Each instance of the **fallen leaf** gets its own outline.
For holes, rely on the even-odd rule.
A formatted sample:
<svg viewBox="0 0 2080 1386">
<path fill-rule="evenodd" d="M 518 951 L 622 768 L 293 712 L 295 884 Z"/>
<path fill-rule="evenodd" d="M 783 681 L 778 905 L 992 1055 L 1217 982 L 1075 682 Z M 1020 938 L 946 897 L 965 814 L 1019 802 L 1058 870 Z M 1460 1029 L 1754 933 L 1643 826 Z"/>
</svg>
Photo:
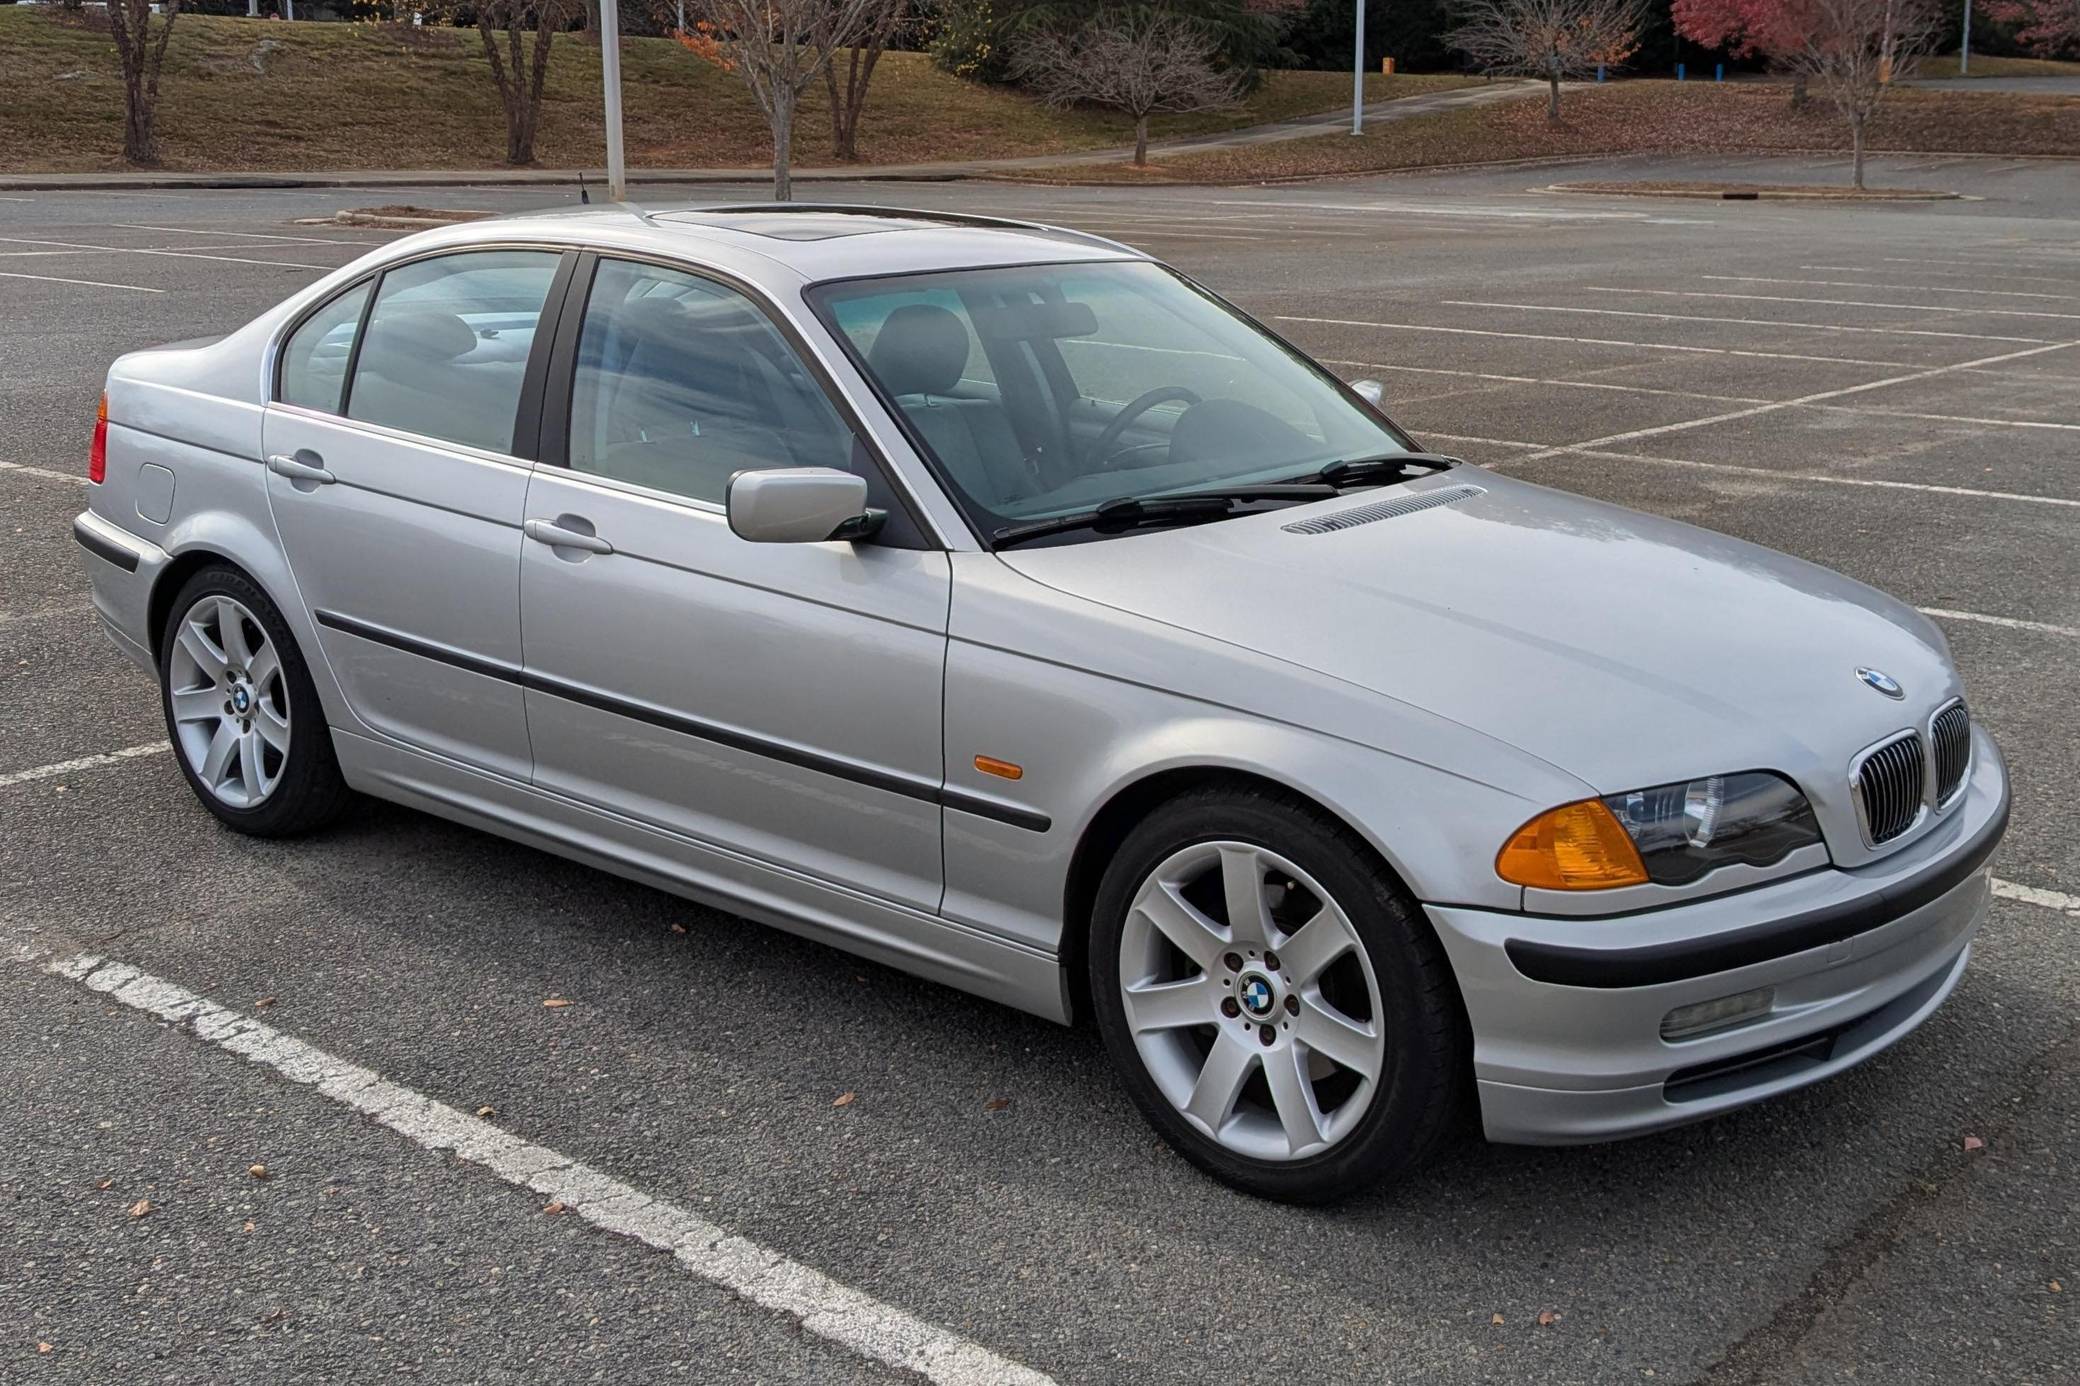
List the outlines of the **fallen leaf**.
<svg viewBox="0 0 2080 1386">
<path fill-rule="evenodd" d="M 1963 1149 L 1968 1152 L 1976 1151 L 1984 1148 L 1985 1144 L 1983 1139 L 1974 1135 L 1968 1135 L 1963 1138 Z"/>
<path fill-rule="evenodd" d="M 2052 1293 L 2062 1293 L 2062 1283 L 2055 1279 L 2049 1282 L 2049 1291 Z"/>
<path fill-rule="evenodd" d="M 243 1225 L 243 1231 L 250 1234 L 256 1230 L 256 1224 L 251 1220 L 247 1220 Z"/>
<path fill-rule="evenodd" d="M 475 1114 L 478 1118 L 487 1119 L 494 1117 L 496 1114 L 495 1108 L 488 1105 L 478 1107 Z"/>
<path fill-rule="evenodd" d="M 1491 1325 L 1501 1326 L 1506 1322 L 1503 1314 L 1498 1312 L 1491 1315 Z"/>
<path fill-rule="evenodd" d="M 256 1162 L 249 1166 L 248 1174 L 256 1180 L 264 1180 L 270 1178 L 270 1172 L 266 1164 Z"/>
<path fill-rule="evenodd" d="M 140 1199 L 127 1209 L 128 1215 L 133 1218 L 143 1217 L 153 1211 L 153 1206 L 148 1199 Z"/>
<path fill-rule="evenodd" d="M 46 1341 L 39 1341 L 36 1346 L 37 1350 L 39 1354 L 50 1354 L 53 1350 L 53 1345 Z"/>
<path fill-rule="evenodd" d="M 572 1004 L 569 1000 L 553 997 L 546 999 L 542 1002 L 543 1007 L 555 1009 L 567 1007 Z"/>
<path fill-rule="evenodd" d="M 541 1209 L 545 1215 L 555 1216 L 564 1213 L 567 1209 L 567 1205 L 560 1200 L 552 1200 Z"/>
<path fill-rule="evenodd" d="M 674 923 L 670 926 L 673 932 L 679 934 L 685 934 L 689 931 L 685 925 L 678 923 Z"/>
<path fill-rule="evenodd" d="M 113 1178 L 105 1178 L 97 1183 L 95 1187 L 97 1191 L 104 1191 L 108 1189 L 113 1185 Z"/>
<path fill-rule="evenodd" d="M 1006 1097 L 992 1097 L 985 1102 L 984 1109 L 988 1112 L 995 1112 L 1007 1109 L 1011 1104 L 1011 1100 Z"/>
<path fill-rule="evenodd" d="M 848 1091 L 838 1097 L 832 1104 L 833 1108 L 844 1107 L 854 1102 L 856 1098 L 856 1092 Z"/>
<path fill-rule="evenodd" d="M 1542 1327 L 1550 1326 L 1560 1321 L 1563 1317 L 1560 1313 L 1549 1310 L 1542 1310 L 1537 1317 L 1537 1323 Z"/>
<path fill-rule="evenodd" d="M 274 1006 L 277 1002 L 277 998 L 271 995 L 260 998 L 255 1002 L 256 1009 L 266 1009 Z"/>
</svg>

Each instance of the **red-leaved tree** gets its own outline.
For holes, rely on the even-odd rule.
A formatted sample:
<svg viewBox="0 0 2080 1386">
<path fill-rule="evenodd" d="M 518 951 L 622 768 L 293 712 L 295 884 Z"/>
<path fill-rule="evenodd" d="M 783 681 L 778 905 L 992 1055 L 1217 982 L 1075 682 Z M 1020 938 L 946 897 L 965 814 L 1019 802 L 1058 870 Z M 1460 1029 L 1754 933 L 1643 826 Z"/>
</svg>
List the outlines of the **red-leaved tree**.
<svg viewBox="0 0 2080 1386">
<path fill-rule="evenodd" d="M 2080 54 L 2080 0 L 1989 0 L 1982 9 L 1991 19 L 2011 29 L 2017 42 L 2033 53 L 2046 59 Z"/>
<path fill-rule="evenodd" d="M 1701 46 L 1721 50 L 1740 58 L 1760 57 L 1773 68 L 1784 68 L 1802 49 L 1815 24 L 1810 0 L 1674 0 L 1672 11 L 1674 26 L 1681 36 Z M 1805 75 L 1794 73 L 1793 107 L 1802 107 L 1806 98 Z"/>
</svg>

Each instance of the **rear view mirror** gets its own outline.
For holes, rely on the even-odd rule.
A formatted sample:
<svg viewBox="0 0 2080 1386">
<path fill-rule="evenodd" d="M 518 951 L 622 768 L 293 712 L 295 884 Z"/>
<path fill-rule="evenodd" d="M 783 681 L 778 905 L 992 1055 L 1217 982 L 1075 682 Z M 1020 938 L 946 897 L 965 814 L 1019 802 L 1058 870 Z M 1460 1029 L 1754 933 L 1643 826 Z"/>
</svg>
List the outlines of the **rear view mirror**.
<svg viewBox="0 0 2080 1386">
<path fill-rule="evenodd" d="M 1363 379 L 1351 383 L 1351 389 L 1369 404 L 1376 408 L 1383 407 L 1383 386 L 1380 381 L 1373 379 Z"/>
<path fill-rule="evenodd" d="M 726 494 L 726 514 L 732 531 L 746 541 L 764 543 L 808 543 L 866 538 L 878 529 L 886 512 L 867 509 L 868 485 L 863 477 L 831 468 L 810 467 L 741 471 L 732 476 Z"/>
</svg>

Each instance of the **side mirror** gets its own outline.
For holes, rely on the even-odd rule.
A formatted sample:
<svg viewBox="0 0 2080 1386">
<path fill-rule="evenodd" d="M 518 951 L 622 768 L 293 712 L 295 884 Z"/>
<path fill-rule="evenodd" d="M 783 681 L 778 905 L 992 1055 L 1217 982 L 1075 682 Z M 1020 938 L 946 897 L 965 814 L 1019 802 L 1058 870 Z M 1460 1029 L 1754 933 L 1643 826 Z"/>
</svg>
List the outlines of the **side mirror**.
<svg viewBox="0 0 2080 1386">
<path fill-rule="evenodd" d="M 1351 383 L 1351 389 L 1374 408 L 1382 408 L 1384 390 L 1381 382 L 1374 379 L 1363 379 Z"/>
<path fill-rule="evenodd" d="M 731 531 L 744 540 L 761 543 L 808 543 L 866 538 L 880 527 L 886 512 L 867 509 L 868 483 L 861 476 L 831 468 L 808 467 L 741 471 L 731 477 L 726 494 L 726 512 Z"/>
</svg>

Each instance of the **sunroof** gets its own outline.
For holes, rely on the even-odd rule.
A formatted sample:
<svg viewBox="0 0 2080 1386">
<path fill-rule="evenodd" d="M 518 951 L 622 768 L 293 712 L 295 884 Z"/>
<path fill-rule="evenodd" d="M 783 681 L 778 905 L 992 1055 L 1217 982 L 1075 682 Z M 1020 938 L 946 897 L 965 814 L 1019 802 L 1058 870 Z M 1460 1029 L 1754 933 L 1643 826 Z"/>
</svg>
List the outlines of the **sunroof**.
<svg viewBox="0 0 2080 1386">
<path fill-rule="evenodd" d="M 791 241 L 815 241 L 888 231 L 930 228 L 944 223 L 910 216 L 862 211 L 830 212 L 786 212 L 761 209 L 738 212 L 713 210 L 659 213 L 655 220 L 683 222 Z"/>
</svg>

